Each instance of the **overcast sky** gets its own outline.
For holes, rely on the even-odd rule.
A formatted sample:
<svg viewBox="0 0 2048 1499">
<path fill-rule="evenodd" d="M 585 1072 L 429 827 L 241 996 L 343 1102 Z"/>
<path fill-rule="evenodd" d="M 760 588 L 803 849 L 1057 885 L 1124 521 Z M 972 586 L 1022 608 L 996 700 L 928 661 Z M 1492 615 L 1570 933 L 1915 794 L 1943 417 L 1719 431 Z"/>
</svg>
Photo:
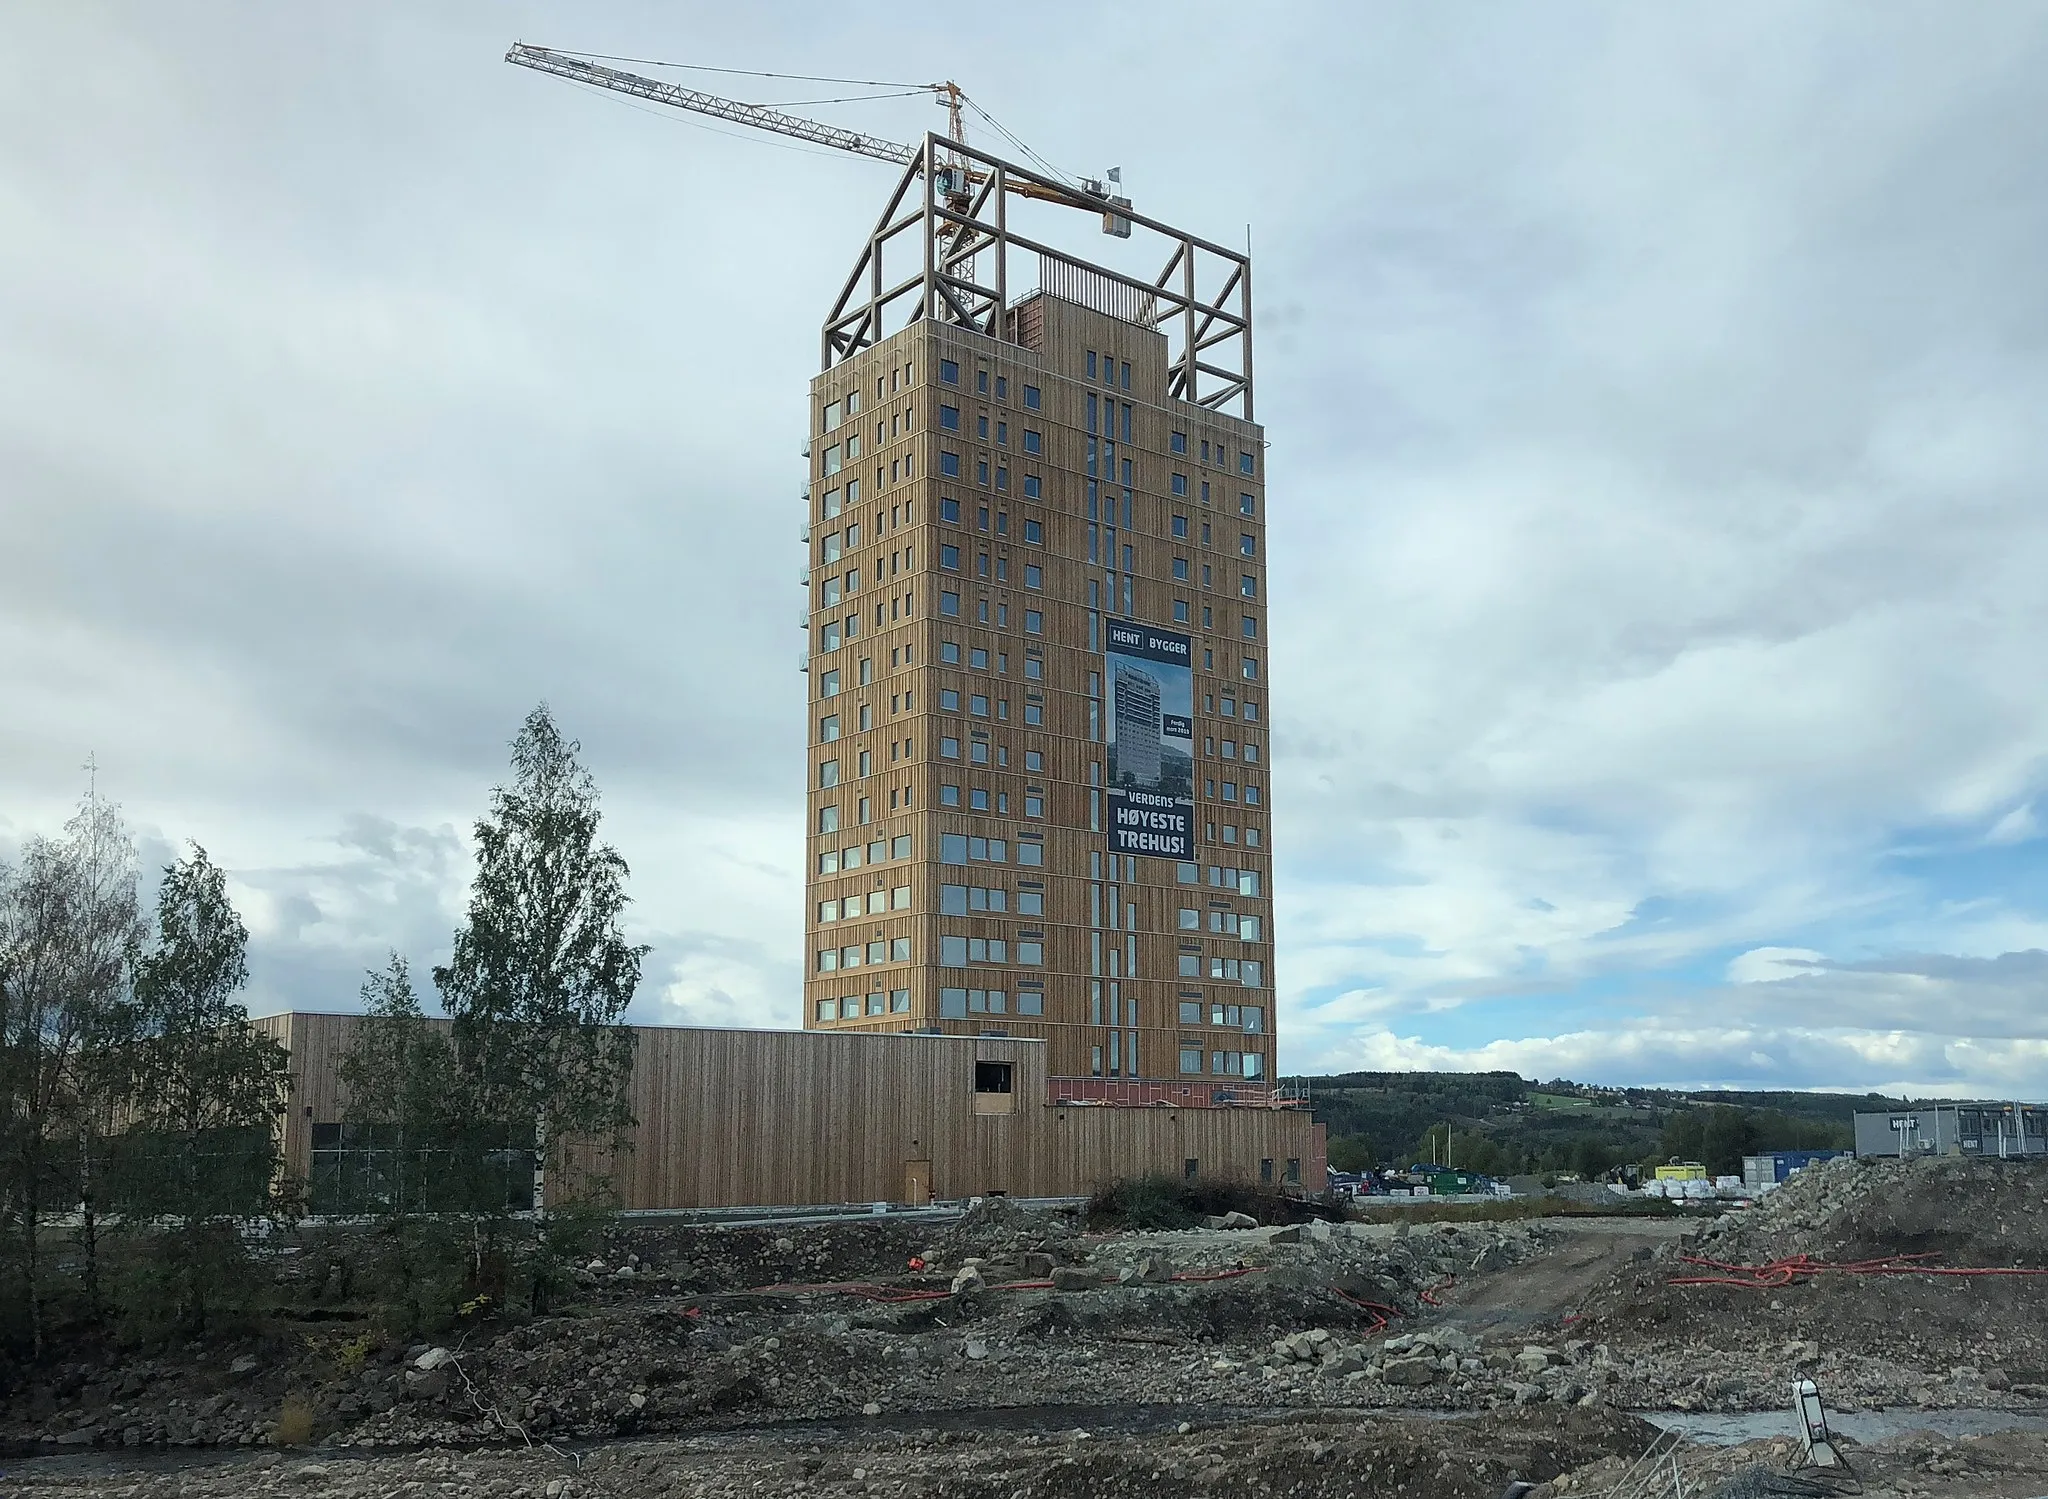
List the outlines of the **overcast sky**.
<svg viewBox="0 0 2048 1499">
<path fill-rule="evenodd" d="M 1492 1066 L 1599 1081 L 2048 1094 L 2048 5 L 1390 6 L 666 4 L 65 3 L 16 7 L 0 66 L 0 855 L 66 816 L 90 753 L 157 864 L 194 837 L 230 870 L 253 935 L 252 1009 L 343 1008 L 386 949 L 439 959 L 463 900 L 474 820 L 524 711 L 545 697 L 605 788 L 608 832 L 634 866 L 634 931 L 655 946 L 637 1015 L 658 1022 L 798 1024 L 802 742 L 799 448 L 820 320 L 893 180 L 887 166 L 740 135 L 504 64 L 512 39 L 645 58 L 873 79 L 953 78 L 1043 155 L 1074 173 L 1120 164 L 1141 208 L 1225 242 L 1253 234 L 1271 511 L 1274 762 L 1282 1069 Z M 803 107 L 902 140 L 943 122 L 925 101 Z M 733 78 L 715 85 L 767 103 L 849 91 Z"/>
</svg>

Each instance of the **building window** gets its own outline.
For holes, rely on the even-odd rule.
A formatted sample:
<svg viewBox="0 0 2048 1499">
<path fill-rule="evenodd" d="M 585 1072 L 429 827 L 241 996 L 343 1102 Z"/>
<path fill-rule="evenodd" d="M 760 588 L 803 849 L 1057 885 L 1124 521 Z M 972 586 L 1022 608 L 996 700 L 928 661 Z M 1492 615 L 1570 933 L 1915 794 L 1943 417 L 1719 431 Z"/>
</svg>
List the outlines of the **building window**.
<svg viewBox="0 0 2048 1499">
<path fill-rule="evenodd" d="M 1240 552 L 1243 557 L 1255 557 L 1257 553 L 1256 537 L 1249 533 L 1242 533 L 1240 539 Z"/>
<path fill-rule="evenodd" d="M 957 453 L 942 451 L 940 455 L 940 473 L 945 476 L 956 477 L 961 473 L 960 459 Z"/>
<path fill-rule="evenodd" d="M 940 520 L 949 522 L 958 523 L 960 518 L 959 502 L 954 498 L 942 496 L 940 500 Z"/>
<path fill-rule="evenodd" d="M 1255 515 L 1256 511 L 1255 497 L 1249 493 L 1240 493 L 1240 511 L 1243 516 L 1250 517 Z"/>
<path fill-rule="evenodd" d="M 1024 616 L 1024 627 L 1026 632 L 1032 634 L 1043 634 L 1043 617 L 1041 612 L 1033 610 L 1026 610 Z"/>
<path fill-rule="evenodd" d="M 1178 497 L 1186 497 L 1189 493 L 1189 480 L 1185 474 L 1175 473 L 1171 475 L 1171 493 Z"/>
<path fill-rule="evenodd" d="M 958 570 L 960 565 L 960 552 L 957 546 L 942 544 L 939 549 L 940 553 L 940 567 L 945 570 Z"/>
<path fill-rule="evenodd" d="M 941 592 L 940 597 L 940 612 L 942 616 L 955 617 L 959 616 L 959 594 L 952 592 Z"/>
<path fill-rule="evenodd" d="M 1257 619 L 1252 616 L 1243 616 L 1241 624 L 1242 637 L 1247 640 L 1257 640 Z"/>
<path fill-rule="evenodd" d="M 1043 966 L 1043 943 L 1038 941 L 1018 941 L 1017 946 L 1017 962 L 1024 966 Z"/>
<path fill-rule="evenodd" d="M 939 425 L 946 430 L 959 430 L 960 414 L 958 407 L 949 405 L 941 405 L 939 409 Z"/>
<path fill-rule="evenodd" d="M 1173 578 L 1178 581 L 1188 581 L 1190 577 L 1189 563 L 1186 558 L 1176 557 L 1172 559 L 1171 571 Z"/>
<path fill-rule="evenodd" d="M 1201 1049 L 1197 1048 L 1181 1048 L 1179 1052 L 1179 1070 L 1184 1074 L 1200 1074 L 1203 1070 L 1203 1055 Z"/>
<path fill-rule="evenodd" d="M 959 367 L 956 361 L 946 359 L 942 359 L 939 364 L 939 378 L 942 383 L 957 385 L 959 381 Z"/>
<path fill-rule="evenodd" d="M 838 785 L 840 778 L 840 766 L 837 758 L 819 763 L 819 788 L 830 788 Z"/>
<path fill-rule="evenodd" d="M 1258 680 L 1258 663 L 1255 657 L 1247 656 L 1242 659 L 1242 674 L 1245 680 Z"/>
<path fill-rule="evenodd" d="M 940 787 L 940 806 L 955 808 L 960 807 L 960 788 L 956 785 L 942 783 Z"/>
</svg>

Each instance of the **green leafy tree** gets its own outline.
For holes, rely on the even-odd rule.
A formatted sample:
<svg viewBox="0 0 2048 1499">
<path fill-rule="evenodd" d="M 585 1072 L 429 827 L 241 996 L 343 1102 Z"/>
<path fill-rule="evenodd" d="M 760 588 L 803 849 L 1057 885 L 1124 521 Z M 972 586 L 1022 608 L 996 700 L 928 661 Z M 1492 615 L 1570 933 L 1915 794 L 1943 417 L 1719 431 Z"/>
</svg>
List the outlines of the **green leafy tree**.
<svg viewBox="0 0 2048 1499">
<path fill-rule="evenodd" d="M 489 814 L 475 824 L 476 868 L 464 925 L 457 932 L 450 962 L 433 973 L 452 1026 L 454 1057 L 476 1118 L 497 1122 L 532 1121 L 534 1211 L 546 1212 L 547 1172 L 572 1140 L 617 1142 L 632 1121 L 625 1090 L 633 1059 L 633 1032 L 618 1024 L 635 993 L 647 947 L 628 944 L 620 928 L 629 866 L 615 849 L 599 841 L 598 792 L 544 704 L 529 714 L 512 745 L 512 783 L 493 789 Z"/>
<path fill-rule="evenodd" d="M 144 1288 L 148 1312 L 183 1331 L 204 1331 L 217 1300 L 247 1284 L 240 1230 L 246 1220 L 288 1215 L 294 1204 L 288 1185 L 280 1182 L 275 1129 L 290 1089 L 288 1053 L 279 1042 L 254 1030 L 237 995 L 247 982 L 247 931 L 228 897 L 225 875 L 196 843 L 188 857 L 167 868 L 157 903 L 155 940 L 132 956 L 132 989 L 118 1038 L 124 1058 L 128 1126 L 116 1146 L 118 1201 L 128 1221 L 161 1220 L 145 1241 L 146 1260 L 158 1284 Z"/>
<path fill-rule="evenodd" d="M 426 1019 L 404 960 L 394 952 L 383 970 L 369 974 L 360 991 L 365 1011 L 337 1068 L 345 1097 L 342 1147 L 336 1164 L 311 1183 L 317 1210 L 373 1215 L 377 1226 L 369 1241 L 373 1291 L 395 1331 L 409 1337 L 442 1327 L 482 1280 L 485 1235 L 468 1226 L 504 1217 L 507 1200 L 502 1131 L 477 1117 L 470 1090 L 456 1066 L 447 1027 Z"/>
<path fill-rule="evenodd" d="M 140 931 L 133 846 L 116 806 L 89 796 L 66 826 L 63 839 L 31 839 L 18 870 L 0 869 L 0 1211 L 21 1293 L 7 1302 L 24 1310 L 31 1347 L 40 1355 L 46 1341 L 48 1285 L 42 1242 L 50 1208 L 82 1208 L 79 1232 L 88 1312 L 97 1316 L 96 1162 L 113 1102 L 106 1059 L 111 1016 L 123 993 L 126 954 Z"/>
<path fill-rule="evenodd" d="M 1375 1146 L 1369 1137 L 1353 1135 L 1330 1138 L 1328 1145 L 1327 1164 L 1332 1169 L 1348 1172 L 1361 1172 L 1374 1169 L 1378 1163 Z"/>
</svg>

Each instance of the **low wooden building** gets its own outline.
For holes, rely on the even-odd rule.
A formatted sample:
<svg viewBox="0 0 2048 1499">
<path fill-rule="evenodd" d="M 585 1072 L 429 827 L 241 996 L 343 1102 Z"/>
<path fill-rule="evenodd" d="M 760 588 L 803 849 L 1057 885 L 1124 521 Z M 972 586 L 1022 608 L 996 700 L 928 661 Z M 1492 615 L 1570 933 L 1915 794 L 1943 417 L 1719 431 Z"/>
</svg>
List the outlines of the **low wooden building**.
<svg viewBox="0 0 2048 1499">
<path fill-rule="evenodd" d="M 1229 1098 L 1208 1089 L 1152 1089 L 1141 1103 L 1124 1106 L 1047 1075 L 1045 1041 L 942 1035 L 639 1027 L 630 1091 L 635 1127 L 612 1174 L 625 1209 L 927 1201 L 1000 1193 L 1020 1197 L 1084 1195 L 1106 1180 L 1152 1172 L 1229 1177 L 1318 1192 L 1324 1187 L 1324 1133 L 1304 1109 L 1282 1106 L 1261 1090 Z M 346 1110 L 337 1070 L 356 1016 L 294 1012 L 256 1022 L 291 1052 L 294 1091 L 283 1144 L 290 1170 L 310 1175 L 316 1136 L 331 1137 Z"/>
</svg>

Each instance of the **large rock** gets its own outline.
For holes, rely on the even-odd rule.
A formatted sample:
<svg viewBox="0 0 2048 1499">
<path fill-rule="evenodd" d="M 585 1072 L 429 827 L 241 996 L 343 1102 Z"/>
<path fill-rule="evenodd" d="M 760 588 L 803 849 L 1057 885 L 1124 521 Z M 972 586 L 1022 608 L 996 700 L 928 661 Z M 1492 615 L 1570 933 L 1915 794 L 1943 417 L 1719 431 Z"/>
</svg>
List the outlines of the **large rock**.
<svg viewBox="0 0 2048 1499">
<path fill-rule="evenodd" d="M 965 1265 L 956 1273 L 951 1283 L 951 1293 L 956 1296 L 971 1295 L 983 1291 L 987 1285 L 978 1265 Z"/>
<path fill-rule="evenodd" d="M 1327 1352 L 1322 1365 L 1326 1377 L 1339 1378 L 1362 1371 L 1366 1368 L 1367 1361 L 1364 1350 L 1357 1346 Z"/>
<path fill-rule="evenodd" d="M 1384 1383 L 1397 1386 L 1424 1386 L 1435 1383 L 1442 1372 L 1435 1360 L 1425 1357 L 1403 1357 L 1389 1360 L 1382 1368 L 1381 1378 Z"/>
<path fill-rule="evenodd" d="M 1077 1292 L 1098 1289 L 1101 1283 L 1099 1275 L 1095 1271 L 1081 1267 L 1061 1266 L 1053 1269 L 1049 1276 L 1054 1290 L 1061 1292 Z"/>
<path fill-rule="evenodd" d="M 1225 1214 L 1207 1219 L 1207 1226 L 1213 1229 L 1232 1230 L 1244 1230 L 1258 1228 L 1258 1222 L 1255 1218 L 1242 1212 L 1234 1210 Z"/>
</svg>

